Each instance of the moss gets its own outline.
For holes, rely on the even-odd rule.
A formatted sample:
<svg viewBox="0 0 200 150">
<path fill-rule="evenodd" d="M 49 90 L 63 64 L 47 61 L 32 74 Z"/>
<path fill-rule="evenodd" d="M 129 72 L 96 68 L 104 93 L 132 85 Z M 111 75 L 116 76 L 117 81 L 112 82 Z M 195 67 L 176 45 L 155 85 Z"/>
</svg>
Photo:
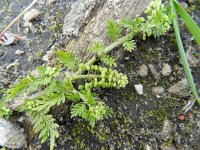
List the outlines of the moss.
<svg viewBox="0 0 200 150">
<path fill-rule="evenodd" d="M 124 119 L 124 123 L 127 124 L 132 124 L 133 122 L 129 117 L 125 117 Z"/>
<path fill-rule="evenodd" d="M 144 116 L 145 120 L 147 118 L 155 118 L 151 120 L 152 125 L 156 126 L 160 126 L 164 120 L 166 120 L 170 115 L 165 108 L 160 108 L 158 109 L 146 111 L 145 118 Z"/>
<path fill-rule="evenodd" d="M 36 59 L 40 60 L 42 56 L 43 52 L 44 51 L 38 51 L 36 52 L 35 53 Z"/>
<path fill-rule="evenodd" d="M 188 123 L 188 125 L 187 123 L 185 127 L 186 133 L 190 133 L 190 132 L 192 128 L 192 124 L 190 123 Z"/>
<path fill-rule="evenodd" d="M 63 24 L 55 22 L 53 25 L 49 26 L 49 30 L 50 30 L 56 33 L 61 31 L 61 30 L 63 26 Z"/>
<path fill-rule="evenodd" d="M 166 145 L 171 146 L 173 141 L 173 137 L 169 137 L 168 141 L 165 143 Z"/>
<path fill-rule="evenodd" d="M 188 13 L 191 13 L 198 8 L 197 7 L 195 4 L 191 4 L 187 10 Z"/>
<path fill-rule="evenodd" d="M 98 137 L 100 142 L 102 142 L 106 141 L 108 137 L 107 136 L 102 129 L 101 132 L 100 130 L 98 134 L 96 131 L 96 133 Z"/>
</svg>

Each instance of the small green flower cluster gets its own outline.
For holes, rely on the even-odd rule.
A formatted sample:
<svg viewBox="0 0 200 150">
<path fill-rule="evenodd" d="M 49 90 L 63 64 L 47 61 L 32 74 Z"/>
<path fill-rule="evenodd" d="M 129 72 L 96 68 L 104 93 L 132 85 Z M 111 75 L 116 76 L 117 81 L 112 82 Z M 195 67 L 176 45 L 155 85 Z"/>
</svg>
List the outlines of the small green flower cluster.
<svg viewBox="0 0 200 150">
<path fill-rule="evenodd" d="M 146 39 L 146 35 L 149 36 L 153 34 L 154 37 L 158 37 L 166 33 L 171 27 L 171 21 L 174 16 L 175 15 L 171 14 L 170 10 L 165 7 L 161 0 L 156 0 L 150 3 L 150 4 L 144 12 L 147 16 L 147 20 L 146 20 L 145 24 L 143 24 L 141 29 L 143 30 L 143 39 Z"/>
<path fill-rule="evenodd" d="M 112 87 L 119 89 L 119 88 L 123 88 L 128 84 L 128 80 L 127 76 L 123 74 L 118 72 L 117 70 L 109 68 L 103 67 L 97 65 L 93 65 L 89 66 L 90 65 L 84 66 L 82 63 L 81 67 L 82 69 L 86 69 L 87 70 L 89 74 L 87 74 L 93 78 L 88 79 L 91 81 L 88 83 L 86 83 L 84 88 L 87 90 L 92 88 L 101 87 L 105 88 Z M 83 85 L 79 86 L 79 89 L 83 89 Z"/>
</svg>

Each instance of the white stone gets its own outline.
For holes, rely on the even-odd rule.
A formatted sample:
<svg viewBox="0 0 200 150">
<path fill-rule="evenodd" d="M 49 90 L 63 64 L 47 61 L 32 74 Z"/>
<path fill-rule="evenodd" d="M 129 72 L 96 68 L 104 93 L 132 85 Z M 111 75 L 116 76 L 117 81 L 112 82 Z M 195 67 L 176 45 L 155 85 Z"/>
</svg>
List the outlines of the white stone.
<svg viewBox="0 0 200 150">
<path fill-rule="evenodd" d="M 17 50 L 15 53 L 16 55 L 20 55 L 19 56 L 24 54 L 25 52 L 21 50 Z"/>
<path fill-rule="evenodd" d="M 33 61 L 33 56 L 31 55 L 28 56 L 28 61 L 31 62 Z"/>
<path fill-rule="evenodd" d="M 41 15 L 41 12 L 40 11 L 36 9 L 33 9 L 31 10 L 26 13 L 25 14 L 23 20 L 24 18 L 25 24 L 23 25 L 28 26 L 30 27 L 32 24 L 33 23 L 29 23 L 36 18 L 40 15 Z"/>
<path fill-rule="evenodd" d="M 165 76 L 169 76 L 170 75 L 172 71 L 171 66 L 167 63 L 166 62 L 163 66 L 162 71 L 162 75 Z"/>
<path fill-rule="evenodd" d="M 144 94 L 143 93 L 143 85 L 141 84 L 138 84 L 134 85 L 136 92 L 140 95 Z"/>
<path fill-rule="evenodd" d="M 188 62 L 191 67 L 194 67 L 198 65 L 200 60 L 190 53 L 188 52 L 187 51 L 186 55 Z"/>
<path fill-rule="evenodd" d="M 8 70 L 13 67 L 16 68 L 19 66 L 19 60 L 14 60 L 16 61 L 12 63 L 7 66 L 6 69 Z"/>
<path fill-rule="evenodd" d="M 155 79 L 158 80 L 160 79 L 160 74 L 156 69 L 154 65 L 150 64 L 149 65 L 148 64 L 150 71 Z"/>
<path fill-rule="evenodd" d="M 20 148 L 26 146 L 26 140 L 25 136 L 21 131 L 8 121 L 2 118 L 0 118 L 0 145 L 3 146 L 13 149 Z"/>
<path fill-rule="evenodd" d="M 182 80 L 178 82 L 171 86 L 168 90 L 169 93 L 172 94 L 176 95 L 180 97 L 187 97 L 189 94 L 189 86 L 188 82 L 186 78 L 183 78 Z"/>
<path fill-rule="evenodd" d="M 49 2 L 47 3 L 52 4 L 56 2 L 56 0 L 55 0 L 49 0 Z"/>
<path fill-rule="evenodd" d="M 146 77 L 148 74 L 148 67 L 147 66 L 143 64 L 144 65 L 139 66 L 139 70 L 137 71 L 138 75 L 142 77 Z"/>
<path fill-rule="evenodd" d="M 24 121 L 24 117 L 20 117 L 18 120 L 18 122 L 22 123 Z"/>
<path fill-rule="evenodd" d="M 165 90 L 163 87 L 159 86 L 155 87 L 152 88 L 152 93 L 155 95 L 160 95 L 164 94 Z"/>
</svg>

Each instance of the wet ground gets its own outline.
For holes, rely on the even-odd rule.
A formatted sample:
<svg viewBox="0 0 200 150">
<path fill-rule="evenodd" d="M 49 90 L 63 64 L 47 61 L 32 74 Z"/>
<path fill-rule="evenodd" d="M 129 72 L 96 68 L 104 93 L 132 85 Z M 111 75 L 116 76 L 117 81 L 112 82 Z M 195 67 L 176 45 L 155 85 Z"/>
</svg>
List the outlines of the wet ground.
<svg viewBox="0 0 200 150">
<path fill-rule="evenodd" d="M 187 114 L 183 114 L 182 109 L 192 97 L 188 90 L 188 96 L 177 96 L 170 93 L 166 90 L 185 77 L 182 66 L 179 60 L 179 56 L 172 29 L 167 35 L 157 39 L 151 38 L 144 41 L 138 39 L 137 44 L 137 48 L 133 53 L 126 52 L 123 57 L 118 63 L 118 69 L 122 72 L 128 75 L 129 83 L 126 88 L 118 90 L 113 89 L 99 90 L 99 97 L 111 107 L 115 113 L 112 117 L 104 120 L 96 125 L 93 130 L 88 123 L 79 118 L 70 118 L 70 104 L 63 105 L 53 111 L 56 120 L 59 125 L 60 137 L 56 142 L 56 149 L 61 150 L 76 149 L 99 149 L 103 150 L 112 149 L 126 149 L 130 150 L 135 149 L 155 149 L 172 150 L 176 149 L 181 150 L 196 150 L 200 149 L 200 106 L 196 103 L 193 108 Z M 4 47 L 0 45 L 0 67 L 3 68 L 17 59 L 19 60 L 19 67 L 15 69 L 15 73 L 11 72 L 8 76 L 10 82 L 14 81 L 16 77 L 26 74 L 28 70 L 38 65 L 43 63 L 41 58 L 46 51 L 50 50 L 53 45 L 65 48 L 65 37 L 61 35 L 62 31 L 63 18 L 70 11 L 70 6 L 74 1 L 59 0 L 55 4 L 49 5 L 40 3 L 34 7 L 43 12 L 42 16 L 33 22 L 35 30 L 27 31 L 22 18 L 19 23 L 12 27 L 11 32 L 26 36 L 26 40 L 17 44 Z M 0 28 L 1 30 L 20 12 L 29 4 L 31 0 L 14 0 L 4 0 L 0 2 Z M 200 60 L 199 53 L 200 49 L 188 33 L 183 24 L 182 27 L 182 32 L 185 48 L 198 60 Z M 25 125 L 29 145 L 40 150 L 44 150 L 48 149 L 48 142 L 41 145 L 37 135 L 31 139 L 31 129 Z M 197 63 L 191 65 L 193 75 L 199 91 L 200 91 L 200 65 Z M 192 13 L 195 20 L 200 24 L 200 3 L 191 3 L 190 7 L 197 6 Z M 138 68 L 143 64 L 148 67 L 148 76 L 143 77 L 138 75 Z M 164 64 L 168 64 L 173 71 L 167 77 L 161 74 Z M 134 84 L 142 84 L 144 88 L 144 93 L 140 96 L 135 90 Z M 152 88 L 162 86 L 165 90 L 162 94 L 156 95 L 152 93 Z M 154 76 L 148 66 L 151 64 L 154 66 L 158 74 L 158 78 Z M 20 56 L 15 54 L 15 50 L 22 50 L 26 53 Z M 9 84 L 1 81 L 1 87 Z M 25 124 L 19 123 L 23 128 Z M 121 47 L 117 50 L 123 50 Z"/>
</svg>

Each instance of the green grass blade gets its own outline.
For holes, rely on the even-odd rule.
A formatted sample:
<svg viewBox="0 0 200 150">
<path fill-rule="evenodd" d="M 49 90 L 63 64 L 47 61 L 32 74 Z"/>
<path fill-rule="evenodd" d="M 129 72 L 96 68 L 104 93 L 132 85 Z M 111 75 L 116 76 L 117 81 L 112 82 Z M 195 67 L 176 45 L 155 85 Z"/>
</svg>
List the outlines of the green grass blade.
<svg viewBox="0 0 200 150">
<path fill-rule="evenodd" d="M 181 59 L 184 69 L 185 72 L 192 92 L 195 97 L 195 98 L 198 102 L 200 105 L 200 99 L 197 92 L 193 79 L 193 77 L 191 73 L 191 70 L 190 70 L 186 55 L 184 49 L 180 35 L 178 21 L 175 8 L 174 5 L 174 1 L 172 0 L 170 0 L 170 4 L 172 13 L 176 14 L 175 15 L 175 16 L 172 21 L 173 23 L 174 30 L 175 34 L 178 47 L 181 58 Z"/>
<path fill-rule="evenodd" d="M 185 10 L 178 2 L 174 0 L 174 6 L 176 10 L 176 11 L 181 17 L 186 25 L 190 32 L 194 37 L 198 44 L 200 45 L 200 29 L 196 23 L 191 17 Z"/>
</svg>

